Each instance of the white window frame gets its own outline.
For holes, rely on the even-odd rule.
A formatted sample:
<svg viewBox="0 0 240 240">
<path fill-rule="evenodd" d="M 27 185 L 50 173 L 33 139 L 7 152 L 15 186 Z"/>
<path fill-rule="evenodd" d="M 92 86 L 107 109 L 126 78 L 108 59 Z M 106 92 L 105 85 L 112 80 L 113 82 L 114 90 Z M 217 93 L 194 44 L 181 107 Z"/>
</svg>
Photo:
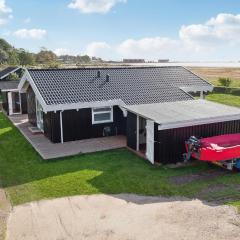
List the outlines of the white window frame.
<svg viewBox="0 0 240 240">
<path fill-rule="evenodd" d="M 21 94 L 17 91 L 19 90 L 12 90 L 8 92 L 7 93 L 8 103 L 8 107 L 9 115 L 17 115 L 21 114 L 22 110 L 21 101 Z M 13 93 L 14 93 L 18 94 L 19 98 L 19 102 L 20 108 L 19 112 L 13 112 Z"/>
<path fill-rule="evenodd" d="M 37 125 L 38 129 L 42 132 L 44 132 L 44 126 L 43 113 L 43 109 L 40 103 L 36 97 L 35 96 L 36 108 L 36 117 Z M 42 117 L 40 119 L 39 116 L 40 118 L 39 112 L 42 112 L 40 113 Z"/>
<path fill-rule="evenodd" d="M 92 108 L 92 124 L 94 125 L 96 124 L 109 123 L 113 122 L 113 107 L 111 106 L 107 106 L 103 107 L 105 106 L 102 107 Z M 105 113 L 110 113 L 110 118 L 109 120 L 95 121 L 94 118 L 95 120 L 94 116 L 99 114 L 103 114 Z M 110 108 L 110 111 L 104 111 L 94 112 L 94 110 L 104 109 L 102 108 L 104 108 Z"/>
</svg>

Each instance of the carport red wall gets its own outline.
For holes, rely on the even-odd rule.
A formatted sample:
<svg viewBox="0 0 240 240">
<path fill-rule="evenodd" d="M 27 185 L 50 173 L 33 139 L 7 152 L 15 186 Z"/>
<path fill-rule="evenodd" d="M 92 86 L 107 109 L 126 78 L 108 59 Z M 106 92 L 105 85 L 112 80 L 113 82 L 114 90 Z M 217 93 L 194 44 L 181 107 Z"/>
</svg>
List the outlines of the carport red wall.
<svg viewBox="0 0 240 240">
<path fill-rule="evenodd" d="M 231 121 L 216 123 L 180 128 L 165 130 L 158 131 L 157 127 L 155 127 L 155 139 L 154 154 L 155 162 L 166 164 L 171 163 L 175 163 L 183 160 L 182 154 L 185 153 L 185 141 L 189 139 L 190 136 L 195 136 L 199 138 L 208 137 L 225 134 L 240 133 L 240 120 L 235 121 Z"/>
</svg>

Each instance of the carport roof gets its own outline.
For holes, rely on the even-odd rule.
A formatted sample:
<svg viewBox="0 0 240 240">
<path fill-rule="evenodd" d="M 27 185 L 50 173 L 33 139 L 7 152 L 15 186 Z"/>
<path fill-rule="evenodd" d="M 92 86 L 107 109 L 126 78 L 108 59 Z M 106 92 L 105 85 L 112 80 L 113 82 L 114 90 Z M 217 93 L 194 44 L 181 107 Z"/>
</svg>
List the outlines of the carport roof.
<svg viewBox="0 0 240 240">
<path fill-rule="evenodd" d="M 19 81 L 15 81 L 11 80 L 13 81 L 0 81 L 0 91 L 6 91 L 19 89 L 18 88 Z"/>
<path fill-rule="evenodd" d="M 240 119 L 240 108 L 233 107 L 204 100 L 189 100 L 187 101 L 169 102 L 165 103 L 147 104 L 126 106 L 125 108 L 129 111 L 134 113 L 147 119 L 153 120 L 155 122 L 159 124 L 158 130 L 177 128 L 197 125 L 208 124 L 218 122 L 231 121 Z"/>
</svg>

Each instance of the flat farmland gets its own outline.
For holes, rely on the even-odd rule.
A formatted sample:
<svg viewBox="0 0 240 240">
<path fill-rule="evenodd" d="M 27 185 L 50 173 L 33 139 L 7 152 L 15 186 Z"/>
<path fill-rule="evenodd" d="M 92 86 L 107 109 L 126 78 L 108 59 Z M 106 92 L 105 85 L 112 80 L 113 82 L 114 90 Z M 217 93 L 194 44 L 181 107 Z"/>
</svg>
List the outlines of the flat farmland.
<svg viewBox="0 0 240 240">
<path fill-rule="evenodd" d="M 188 69 L 192 71 L 196 74 L 211 82 L 213 84 L 217 86 L 219 85 L 218 81 L 219 77 L 224 77 L 233 79 L 231 84 L 230 87 L 240 87 L 240 68 L 230 68 L 212 67 L 187 67 Z"/>
</svg>

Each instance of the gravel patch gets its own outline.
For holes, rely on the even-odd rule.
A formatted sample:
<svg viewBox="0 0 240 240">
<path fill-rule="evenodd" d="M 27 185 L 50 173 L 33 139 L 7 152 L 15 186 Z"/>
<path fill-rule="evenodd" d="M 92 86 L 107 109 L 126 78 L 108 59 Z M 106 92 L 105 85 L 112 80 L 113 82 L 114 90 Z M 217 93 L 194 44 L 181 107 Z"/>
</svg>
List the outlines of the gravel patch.
<svg viewBox="0 0 240 240">
<path fill-rule="evenodd" d="M 11 206 L 7 198 L 6 197 L 5 193 L 3 189 L 0 189 L 0 240 L 4 240 L 5 238 L 6 231 L 7 219 L 9 215 Z"/>
<path fill-rule="evenodd" d="M 240 219 L 235 207 L 211 205 L 205 202 L 183 198 L 146 197 L 127 194 L 120 194 L 118 195 L 101 195 L 79 196 L 34 202 L 14 207 L 8 222 L 8 240 L 35 240 L 58 239 L 105 240 L 109 239 L 114 240 L 155 240 L 159 239 L 168 240 L 177 240 L 181 239 L 188 240 L 196 239 L 201 240 L 238 240 L 240 235 Z"/>
</svg>

